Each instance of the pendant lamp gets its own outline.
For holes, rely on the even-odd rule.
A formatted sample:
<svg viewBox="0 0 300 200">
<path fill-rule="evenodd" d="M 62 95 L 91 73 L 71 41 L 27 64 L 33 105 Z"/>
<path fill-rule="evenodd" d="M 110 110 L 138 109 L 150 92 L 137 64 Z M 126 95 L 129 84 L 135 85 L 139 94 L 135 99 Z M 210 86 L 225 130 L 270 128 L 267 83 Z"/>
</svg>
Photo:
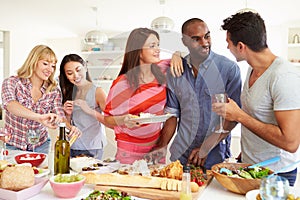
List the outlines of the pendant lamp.
<svg viewBox="0 0 300 200">
<path fill-rule="evenodd" d="M 238 10 L 237 13 L 251 12 L 256 13 L 258 12 L 254 9 L 248 7 L 248 0 L 245 0 L 245 8 Z"/>
<path fill-rule="evenodd" d="M 168 17 L 164 16 L 162 16 L 154 19 L 151 23 L 151 28 L 159 32 L 161 32 L 166 33 L 171 31 L 174 27 L 174 23 L 172 19 Z M 165 6 L 165 0 L 159 0 L 161 6 Z M 163 10 L 164 12 L 164 9 Z"/>
<path fill-rule="evenodd" d="M 86 44 L 91 45 L 99 45 L 107 42 L 108 41 L 108 37 L 105 33 L 101 32 L 98 26 L 98 8 L 96 7 L 92 7 L 93 11 L 95 12 L 96 18 L 96 27 L 97 29 L 89 31 L 90 32 L 86 33 L 85 38 L 84 40 Z"/>
</svg>

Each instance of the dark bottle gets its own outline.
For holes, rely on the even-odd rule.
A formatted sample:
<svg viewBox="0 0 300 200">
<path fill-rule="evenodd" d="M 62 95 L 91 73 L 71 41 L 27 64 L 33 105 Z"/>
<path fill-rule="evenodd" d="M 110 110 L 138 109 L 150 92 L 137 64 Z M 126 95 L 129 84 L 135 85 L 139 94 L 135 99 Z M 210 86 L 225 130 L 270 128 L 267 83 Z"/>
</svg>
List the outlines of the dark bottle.
<svg viewBox="0 0 300 200">
<path fill-rule="evenodd" d="M 55 143 L 54 162 L 54 175 L 59 174 L 65 174 L 70 173 L 70 145 L 66 138 L 66 134 L 65 130 L 66 124 L 64 123 L 60 123 L 59 126 L 59 138 Z"/>
</svg>

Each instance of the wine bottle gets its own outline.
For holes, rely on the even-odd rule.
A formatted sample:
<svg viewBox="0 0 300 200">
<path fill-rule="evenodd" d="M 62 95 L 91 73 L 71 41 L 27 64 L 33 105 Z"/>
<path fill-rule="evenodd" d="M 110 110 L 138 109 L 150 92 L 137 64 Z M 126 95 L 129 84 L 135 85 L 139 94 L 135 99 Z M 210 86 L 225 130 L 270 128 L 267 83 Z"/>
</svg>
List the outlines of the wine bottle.
<svg viewBox="0 0 300 200">
<path fill-rule="evenodd" d="M 182 189 L 180 195 L 180 200 L 192 200 L 192 196 L 190 183 L 191 179 L 190 170 L 190 166 L 184 166 L 183 170 L 182 181 Z"/>
<path fill-rule="evenodd" d="M 64 123 L 60 123 L 59 126 L 59 138 L 55 143 L 54 162 L 54 175 L 59 174 L 65 174 L 70 173 L 70 145 L 66 138 L 66 134 L 65 130 L 66 124 Z"/>
</svg>

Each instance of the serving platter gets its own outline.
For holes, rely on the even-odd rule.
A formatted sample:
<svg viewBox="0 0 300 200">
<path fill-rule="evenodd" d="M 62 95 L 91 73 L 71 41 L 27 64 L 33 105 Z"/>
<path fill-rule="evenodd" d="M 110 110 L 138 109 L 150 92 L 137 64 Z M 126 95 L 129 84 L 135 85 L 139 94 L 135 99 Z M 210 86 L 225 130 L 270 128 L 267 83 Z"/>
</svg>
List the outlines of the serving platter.
<svg viewBox="0 0 300 200">
<path fill-rule="evenodd" d="M 168 119 L 173 116 L 176 116 L 173 114 L 166 114 L 164 115 L 152 115 L 148 117 L 144 117 L 132 118 L 130 120 L 137 122 L 140 124 L 146 124 L 155 123 L 164 122 Z"/>
<path fill-rule="evenodd" d="M 111 189 L 115 189 L 119 191 L 125 192 L 132 196 L 148 199 L 155 200 L 163 199 L 166 200 L 170 200 L 179 199 L 180 193 L 181 192 L 174 191 L 160 190 L 162 189 L 143 188 L 143 186 L 139 187 L 134 187 L 116 186 L 104 185 L 96 184 L 94 189 L 96 190 L 105 191 Z M 209 185 L 213 177 L 211 173 L 208 173 L 208 175 L 207 179 L 201 187 L 200 185 L 198 192 L 196 192 L 192 193 L 192 196 L 195 200 L 199 198 L 203 192 L 205 188 Z"/>
<path fill-rule="evenodd" d="M 24 200 L 34 196 L 38 194 L 48 181 L 48 178 L 35 178 L 35 184 L 31 187 L 18 191 L 14 191 L 0 188 L 0 199 L 7 200 Z"/>
</svg>

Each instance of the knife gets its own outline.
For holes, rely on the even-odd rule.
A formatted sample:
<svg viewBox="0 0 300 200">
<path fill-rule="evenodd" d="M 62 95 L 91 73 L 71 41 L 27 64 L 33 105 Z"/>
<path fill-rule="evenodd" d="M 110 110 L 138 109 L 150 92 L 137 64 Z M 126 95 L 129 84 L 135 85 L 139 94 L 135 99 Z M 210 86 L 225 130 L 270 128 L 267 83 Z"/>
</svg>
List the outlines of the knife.
<svg viewBox="0 0 300 200">
<path fill-rule="evenodd" d="M 258 163 L 250 166 L 248 166 L 248 168 L 252 168 L 265 166 L 279 161 L 281 159 L 279 158 L 281 157 L 277 156 L 272 158 Z"/>
</svg>

